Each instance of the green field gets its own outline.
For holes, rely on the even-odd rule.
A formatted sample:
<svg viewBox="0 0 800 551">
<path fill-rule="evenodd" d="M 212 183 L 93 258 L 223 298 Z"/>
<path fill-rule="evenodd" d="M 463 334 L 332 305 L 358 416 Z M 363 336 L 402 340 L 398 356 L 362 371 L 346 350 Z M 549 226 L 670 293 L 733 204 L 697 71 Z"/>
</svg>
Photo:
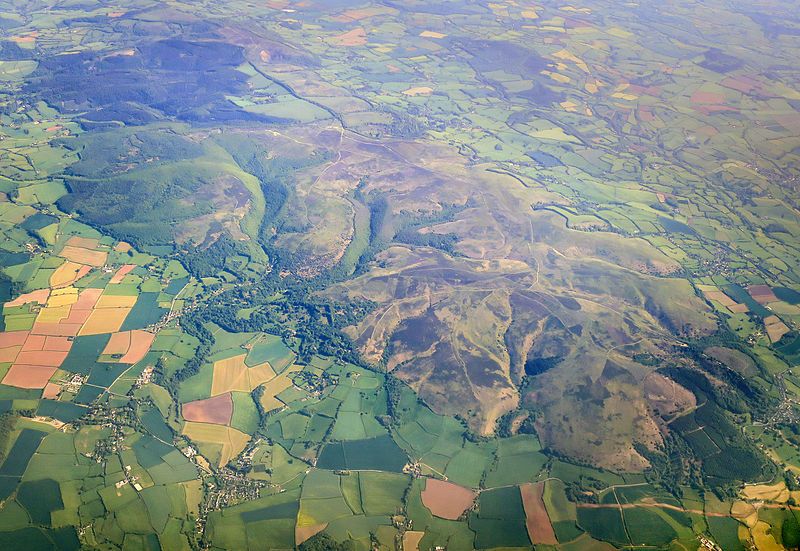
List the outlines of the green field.
<svg viewBox="0 0 800 551">
<path fill-rule="evenodd" d="M 608 509 L 590 509 L 578 508 L 577 519 L 578 525 L 596 539 L 609 542 L 613 544 L 619 544 L 626 545 L 630 542 L 624 526 L 623 519 L 620 510 L 612 508 Z"/>
<path fill-rule="evenodd" d="M 476 547 L 480 549 L 487 549 L 501 547 L 525 547 L 531 545 L 525 527 L 525 514 L 518 487 L 511 486 L 482 492 L 478 499 L 478 512 L 469 516 L 469 527 L 476 532 Z"/>
</svg>

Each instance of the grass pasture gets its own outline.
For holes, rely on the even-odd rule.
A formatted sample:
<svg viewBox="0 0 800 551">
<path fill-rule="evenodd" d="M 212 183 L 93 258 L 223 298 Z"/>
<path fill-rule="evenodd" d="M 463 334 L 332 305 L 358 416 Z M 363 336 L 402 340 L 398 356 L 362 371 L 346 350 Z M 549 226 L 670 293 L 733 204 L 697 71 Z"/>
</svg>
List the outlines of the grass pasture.
<svg viewBox="0 0 800 551">
<path fill-rule="evenodd" d="M 307 464 L 292 456 L 284 447 L 279 444 L 266 445 L 261 443 L 255 455 L 253 469 L 249 475 L 253 479 L 270 481 L 275 484 L 281 485 L 289 482 L 298 480 L 307 468 Z"/>
<path fill-rule="evenodd" d="M 250 393 L 236 392 L 232 393 L 233 403 L 233 413 L 230 421 L 230 425 L 240 431 L 247 434 L 251 434 L 255 433 L 259 425 L 260 420 L 258 411 Z"/>
<path fill-rule="evenodd" d="M 723 549 L 733 551 L 743 551 L 745 548 L 739 537 L 739 529 L 740 523 L 733 518 L 725 517 L 707 517 L 706 520 L 710 533 L 713 538 Z"/>
<path fill-rule="evenodd" d="M 328 443 L 323 448 L 318 461 L 317 466 L 322 469 L 337 470 L 377 470 L 391 472 L 401 472 L 407 461 L 405 454 L 390 437 L 387 435 L 370 439 Z"/>
<path fill-rule="evenodd" d="M 469 526 L 476 534 L 476 549 L 488 549 L 500 547 L 527 547 L 531 545 L 526 527 L 526 518 L 522 499 L 519 488 L 514 486 L 482 491 L 478 499 L 477 512 L 470 513 L 469 520 Z"/>
<path fill-rule="evenodd" d="M 554 532 L 558 541 L 562 543 L 573 541 L 583 533 L 577 526 L 577 511 L 574 503 L 567 499 L 565 492 L 565 485 L 561 480 L 553 479 L 548 479 L 544 484 L 543 499 L 547 513 L 553 527 Z"/>
<path fill-rule="evenodd" d="M 677 537 L 677 534 L 670 524 L 655 512 L 646 508 L 631 508 L 623 511 L 625 525 L 630 536 L 631 542 L 635 545 L 645 545 L 661 547 L 666 546 Z"/>
<path fill-rule="evenodd" d="M 517 436 L 510 439 L 499 440 L 496 455 L 496 462 L 486 475 L 485 483 L 487 487 L 497 487 L 534 481 L 547 461 L 547 457 L 540 452 L 541 447 L 534 437 Z"/>
<path fill-rule="evenodd" d="M 360 492 L 362 509 L 367 516 L 392 515 L 399 511 L 402 507 L 404 494 L 410 482 L 410 476 L 397 473 L 366 471 L 361 471 L 359 475 Z"/>
<path fill-rule="evenodd" d="M 224 549 L 236 549 L 251 550 L 264 549 L 265 541 L 273 549 L 290 549 L 294 547 L 295 519 L 299 511 L 300 490 L 290 490 L 283 493 L 270 495 L 232 507 L 213 512 L 209 516 L 207 534 L 212 545 Z"/>
<path fill-rule="evenodd" d="M 595 539 L 609 542 L 616 545 L 629 545 L 630 541 L 627 535 L 620 510 L 615 508 L 591 508 L 579 507 L 577 510 L 577 522 L 580 527 L 591 535 Z"/>
<path fill-rule="evenodd" d="M 251 346 L 245 360 L 246 366 L 253 367 L 264 363 L 268 363 L 273 368 L 276 373 L 280 373 L 290 365 L 294 358 L 293 352 L 285 345 L 280 337 L 266 334 L 261 334 Z"/>
<path fill-rule="evenodd" d="M 20 432 L 7 454 L 4 461 L 0 466 L 0 475 L 2 484 L 0 484 L 0 499 L 5 499 L 13 492 L 17 484 L 22 477 L 37 448 L 46 434 L 45 432 L 26 428 Z"/>
<path fill-rule="evenodd" d="M 64 508 L 59 483 L 52 479 L 41 479 L 36 481 L 24 482 L 19 486 L 17 493 L 17 500 L 28 512 L 32 521 L 36 524 L 47 526 L 51 525 L 51 513 Z"/>
</svg>

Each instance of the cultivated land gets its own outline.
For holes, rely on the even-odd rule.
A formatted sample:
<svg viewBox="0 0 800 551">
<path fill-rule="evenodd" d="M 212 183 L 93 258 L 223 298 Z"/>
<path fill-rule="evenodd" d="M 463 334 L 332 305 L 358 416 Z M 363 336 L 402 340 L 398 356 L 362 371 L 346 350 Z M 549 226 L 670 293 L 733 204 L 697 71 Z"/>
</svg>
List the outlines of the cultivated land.
<svg viewBox="0 0 800 551">
<path fill-rule="evenodd" d="M 734 4 L 717 1 L 643 5 L 492 2 L 218 1 L 133 0 L 128 2 L 6 3 L 0 7 L 0 544 L 1 549 L 530 549 L 792 549 L 800 545 L 800 278 L 798 24 L 791 3 Z"/>
</svg>

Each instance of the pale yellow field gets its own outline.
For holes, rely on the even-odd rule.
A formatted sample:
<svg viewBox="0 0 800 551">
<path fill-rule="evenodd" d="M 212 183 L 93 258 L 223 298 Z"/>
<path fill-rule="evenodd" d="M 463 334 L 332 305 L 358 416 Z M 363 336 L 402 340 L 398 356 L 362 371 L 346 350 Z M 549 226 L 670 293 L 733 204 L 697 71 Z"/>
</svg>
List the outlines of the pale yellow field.
<svg viewBox="0 0 800 551">
<path fill-rule="evenodd" d="M 132 308 L 104 308 L 99 310 L 93 310 L 88 319 L 82 327 L 79 333 L 79 336 L 118 332 L 131 309 Z"/>
<path fill-rule="evenodd" d="M 69 304 L 58 306 L 48 306 L 41 309 L 37 316 L 36 321 L 38 323 L 57 323 L 69 316 L 71 308 Z"/>
<path fill-rule="evenodd" d="M 193 422 L 186 422 L 183 430 L 183 434 L 195 441 L 221 445 L 222 451 L 219 465 L 222 466 L 238 455 L 243 450 L 250 438 L 247 434 L 241 432 L 233 428 L 219 425 Z"/>
<path fill-rule="evenodd" d="M 722 292 L 717 290 L 718 291 L 704 291 L 704 295 L 710 300 L 718 302 L 724 306 L 727 307 L 735 306 L 737 303 L 732 299 L 726 295 Z"/>
<path fill-rule="evenodd" d="M 126 308 L 133 307 L 138 297 L 134 296 L 124 296 L 102 295 L 95 306 L 96 309 L 113 308 Z"/>
<path fill-rule="evenodd" d="M 247 369 L 246 374 L 250 391 L 251 391 L 262 384 L 275 378 L 277 376 L 269 363 L 265 362 L 265 363 Z"/>
<path fill-rule="evenodd" d="M 282 407 L 284 404 L 275 397 L 293 384 L 289 376 L 303 369 L 300 366 L 294 365 L 288 368 L 285 372 L 268 382 L 264 386 L 264 392 L 261 398 L 261 403 L 265 411 L 270 411 Z"/>
<path fill-rule="evenodd" d="M 402 92 L 403 94 L 407 96 L 430 95 L 433 91 L 432 87 L 422 86 L 420 87 L 416 87 L 410 88 Z"/>
<path fill-rule="evenodd" d="M 191 480 L 180 484 L 184 489 L 188 511 L 192 515 L 199 516 L 199 506 L 202 500 L 203 494 L 202 480 Z"/>
<path fill-rule="evenodd" d="M 778 544 L 773 535 L 769 533 L 771 527 L 767 522 L 759 521 L 751 530 L 756 549 L 760 551 L 781 551 L 785 549 L 782 545 Z"/>
<path fill-rule="evenodd" d="M 424 536 L 425 532 L 419 531 L 409 531 L 404 532 L 402 543 L 402 547 L 403 551 L 418 551 L 419 547 L 419 543 Z"/>
<path fill-rule="evenodd" d="M 563 49 L 552 55 L 556 58 L 573 62 L 578 68 L 584 72 L 588 73 L 589 69 L 586 63 L 581 59 L 576 56 L 570 52 Z"/>
<path fill-rule="evenodd" d="M 215 362 L 213 375 L 211 395 L 214 396 L 232 391 L 250 392 L 258 386 L 275 378 L 276 374 L 270 365 L 266 363 L 249 368 L 244 363 L 247 354 L 236 356 Z"/>
<path fill-rule="evenodd" d="M 548 129 L 535 131 L 530 134 L 538 138 L 567 142 L 574 142 L 577 140 L 572 136 L 563 131 L 560 127 L 556 127 Z"/>
<path fill-rule="evenodd" d="M 65 286 L 71 284 L 79 278 L 79 276 L 88 272 L 89 268 L 83 265 L 68 260 L 54 271 L 50 278 L 50 286 L 56 288 Z"/>
<path fill-rule="evenodd" d="M 130 346 L 130 340 L 131 333 L 127 331 L 126 332 L 116 333 L 112 334 L 103 351 L 103 354 L 110 355 L 117 354 L 122 355 L 126 353 Z"/>
<path fill-rule="evenodd" d="M 742 501 L 735 501 L 731 508 L 731 514 L 751 528 L 754 527 L 758 520 L 758 512 L 752 504 Z"/>
<path fill-rule="evenodd" d="M 71 287 L 67 287 L 60 289 L 54 289 L 46 305 L 49 307 L 54 307 L 58 306 L 71 305 L 77 302 L 78 298 L 78 289 Z"/>
<path fill-rule="evenodd" d="M 103 266 L 106 262 L 108 253 L 104 251 L 97 251 L 68 245 L 64 247 L 59 255 L 68 260 L 78 263 L 98 267 Z"/>
<path fill-rule="evenodd" d="M 214 362 L 211 395 L 214 396 L 231 391 L 237 391 L 248 392 L 251 390 L 247 388 L 247 381 L 244 372 L 247 368 L 244 362 L 246 354 L 241 355 Z"/>
<path fill-rule="evenodd" d="M 90 238 L 77 236 L 73 236 L 67 241 L 67 245 L 70 246 L 88 249 L 96 249 L 99 244 L 99 240 L 95 238 Z"/>
<path fill-rule="evenodd" d="M 789 497 L 789 492 L 784 482 L 782 481 L 774 484 L 747 485 L 743 488 L 742 493 L 747 499 L 758 500 L 764 500 L 781 502 L 785 502 Z"/>
</svg>

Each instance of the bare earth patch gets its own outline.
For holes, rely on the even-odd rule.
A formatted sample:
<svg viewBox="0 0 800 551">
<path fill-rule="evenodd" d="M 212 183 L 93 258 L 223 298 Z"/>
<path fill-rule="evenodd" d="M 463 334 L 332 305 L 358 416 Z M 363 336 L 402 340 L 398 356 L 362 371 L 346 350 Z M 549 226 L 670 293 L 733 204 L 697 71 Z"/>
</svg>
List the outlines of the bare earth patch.
<svg viewBox="0 0 800 551">
<path fill-rule="evenodd" d="M 347 32 L 332 38 L 331 41 L 334 45 L 341 46 L 361 46 L 367 43 L 366 31 L 360 27 Z"/>
<path fill-rule="evenodd" d="M 191 402 L 187 403 L 182 406 L 182 415 L 188 421 L 226 425 L 230 422 L 233 411 L 233 401 L 230 393 L 226 393 L 215 397 Z"/>
<path fill-rule="evenodd" d="M 554 531 L 543 501 L 544 482 L 539 482 L 535 484 L 525 484 L 520 486 L 520 490 L 526 516 L 526 525 L 531 542 L 535 544 L 554 545 L 558 544 Z"/>
<path fill-rule="evenodd" d="M 424 505 L 436 516 L 450 520 L 457 520 L 472 504 L 477 494 L 470 489 L 458 485 L 453 483 L 432 478 L 428 478 L 421 496 Z"/>
<path fill-rule="evenodd" d="M 323 530 L 327 527 L 327 523 L 318 524 L 306 526 L 296 526 L 295 531 L 295 540 L 297 545 L 301 544 L 310 538 Z"/>
</svg>

